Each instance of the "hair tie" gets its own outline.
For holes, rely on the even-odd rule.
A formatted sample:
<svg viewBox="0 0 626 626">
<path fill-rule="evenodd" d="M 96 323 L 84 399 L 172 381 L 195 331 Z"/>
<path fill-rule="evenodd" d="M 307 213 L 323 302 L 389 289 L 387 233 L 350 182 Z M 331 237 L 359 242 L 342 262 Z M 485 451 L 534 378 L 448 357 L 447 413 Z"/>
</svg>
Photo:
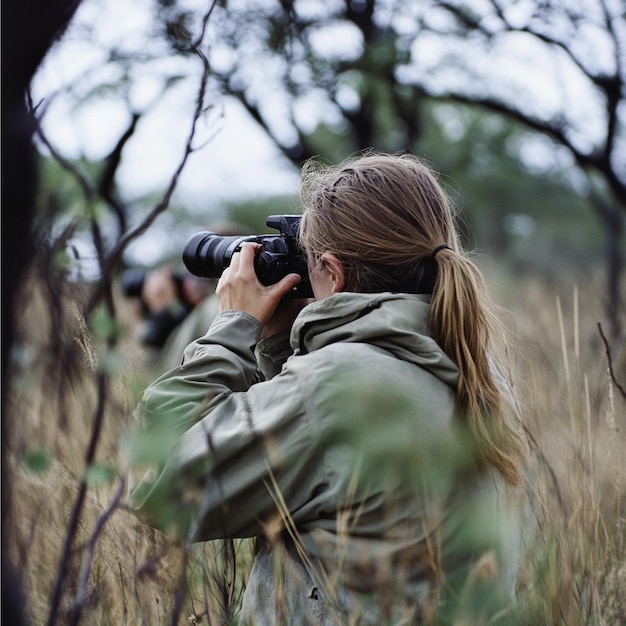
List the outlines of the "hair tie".
<svg viewBox="0 0 626 626">
<path fill-rule="evenodd" d="M 447 249 L 452 250 L 452 248 L 446 244 L 441 244 L 436 247 L 433 251 L 430 256 L 431 259 L 434 259 L 437 253 L 443 249 Z"/>
</svg>

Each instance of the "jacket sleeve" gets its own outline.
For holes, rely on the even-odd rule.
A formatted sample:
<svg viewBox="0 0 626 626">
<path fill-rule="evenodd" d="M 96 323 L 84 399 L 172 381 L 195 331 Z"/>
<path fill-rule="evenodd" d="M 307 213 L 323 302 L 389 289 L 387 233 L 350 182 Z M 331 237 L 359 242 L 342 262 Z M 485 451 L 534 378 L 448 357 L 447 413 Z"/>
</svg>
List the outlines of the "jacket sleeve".
<svg viewBox="0 0 626 626">
<path fill-rule="evenodd" d="M 226 312 L 218 316 L 205 336 L 188 346 L 181 366 L 164 374 L 147 389 L 138 411 L 143 430 L 139 437 L 148 437 L 151 430 L 165 428 L 172 452 L 131 491 L 131 504 L 139 517 L 158 528 L 197 540 L 256 535 L 290 511 L 296 512 L 308 502 L 324 478 L 323 450 L 314 442 L 305 406 L 298 367 L 287 367 L 273 379 L 252 385 L 256 368 L 254 350 L 260 331 L 257 320 L 239 312 Z"/>
</svg>

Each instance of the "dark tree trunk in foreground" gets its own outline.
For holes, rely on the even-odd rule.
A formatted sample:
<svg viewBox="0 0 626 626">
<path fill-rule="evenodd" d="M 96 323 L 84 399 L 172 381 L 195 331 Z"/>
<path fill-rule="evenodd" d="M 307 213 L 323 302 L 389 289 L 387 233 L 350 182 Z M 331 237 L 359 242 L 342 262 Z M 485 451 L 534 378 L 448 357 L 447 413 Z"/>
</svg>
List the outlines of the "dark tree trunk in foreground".
<svg viewBox="0 0 626 626">
<path fill-rule="evenodd" d="M 7 552 L 10 510 L 10 478 L 7 470 L 5 453 L 11 432 L 12 415 L 6 410 L 10 377 L 10 356 L 14 328 L 16 296 L 33 254 L 31 232 L 35 214 L 35 202 L 38 179 L 35 150 L 33 145 L 34 121 L 27 108 L 26 97 L 29 85 L 39 65 L 53 43 L 65 29 L 81 0 L 5 0 L 2 5 L 2 146 L 1 150 L 2 168 L 2 328 L 1 332 L 2 422 L 2 622 L 18 626 L 26 622 L 23 613 L 25 603 L 21 595 L 18 573 L 10 566 Z"/>
</svg>

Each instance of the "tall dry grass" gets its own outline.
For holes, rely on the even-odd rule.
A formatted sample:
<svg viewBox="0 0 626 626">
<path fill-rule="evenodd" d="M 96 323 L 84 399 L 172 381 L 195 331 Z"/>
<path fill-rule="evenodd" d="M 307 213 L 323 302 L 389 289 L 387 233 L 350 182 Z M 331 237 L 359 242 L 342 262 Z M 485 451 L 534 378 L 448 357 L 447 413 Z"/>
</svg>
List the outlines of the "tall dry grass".
<svg viewBox="0 0 626 626">
<path fill-rule="evenodd" d="M 622 388 L 626 382 L 626 346 L 622 338 L 609 342 L 610 362 L 600 330 L 604 319 L 600 281 L 587 281 L 581 289 L 572 278 L 565 276 L 549 288 L 532 282 L 512 282 L 500 292 L 512 313 L 524 353 L 520 394 L 524 402 L 527 427 L 536 443 L 536 489 L 534 504 L 538 527 L 535 543 L 530 546 L 520 579 L 520 598 L 528 604 L 527 623 L 548 624 L 597 624 L 616 625 L 626 623 L 626 398 L 612 380 L 609 365 Z"/>
<path fill-rule="evenodd" d="M 20 337 L 15 355 L 16 370 L 7 417 L 12 422 L 12 437 L 8 447 L 12 486 L 11 551 L 25 587 L 28 615 L 32 624 L 227 624 L 235 617 L 253 557 L 250 541 L 200 544 L 189 549 L 138 522 L 125 508 L 120 445 L 140 393 L 152 376 L 148 355 L 132 339 L 132 312 L 118 302 L 122 333 L 113 352 L 105 350 L 103 322 L 81 319 L 81 296 L 74 290 L 48 298 L 44 289 L 32 283 L 23 295 Z M 535 443 L 536 461 L 533 500 L 537 531 L 529 543 L 519 582 L 519 598 L 525 624 L 610 625 L 626 624 L 626 401 L 608 374 L 608 358 L 596 324 L 604 320 L 600 297 L 592 288 L 563 283 L 556 288 L 518 280 L 501 282 L 496 292 L 510 311 L 525 354 L 519 391 L 524 403 L 528 430 Z M 95 462 L 87 469 L 84 461 L 91 437 L 103 379 L 106 384 L 102 432 L 97 443 Z M 626 386 L 626 353 L 623 342 L 611 341 L 613 373 Z M 68 527 L 77 514 L 76 501 L 81 481 L 88 487 L 74 536 L 68 541 Z M 51 620 L 51 598 L 60 598 L 58 610 Z M 51 315 L 51 301 L 62 303 L 57 315 Z"/>
</svg>

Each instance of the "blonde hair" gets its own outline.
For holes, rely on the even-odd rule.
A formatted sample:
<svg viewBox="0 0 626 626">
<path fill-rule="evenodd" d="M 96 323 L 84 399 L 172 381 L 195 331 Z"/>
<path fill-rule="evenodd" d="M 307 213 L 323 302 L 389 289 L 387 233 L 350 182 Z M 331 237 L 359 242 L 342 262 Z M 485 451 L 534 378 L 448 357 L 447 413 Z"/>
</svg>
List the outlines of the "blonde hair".
<svg viewBox="0 0 626 626">
<path fill-rule="evenodd" d="M 429 317 L 429 327 L 434 339 L 460 369 L 456 401 L 477 447 L 479 468 L 491 463 L 510 485 L 519 485 L 525 450 L 522 439 L 506 418 L 507 412 L 517 413 L 509 390 L 504 391 L 498 377 L 498 349 L 506 340 L 495 308 L 488 298 L 481 272 L 462 249 L 454 223 L 450 203 L 434 172 L 425 162 L 410 154 L 394 155 L 369 153 L 330 168 L 314 161 L 306 162 L 302 173 L 301 198 L 304 210 L 300 230 L 301 245 L 316 259 L 326 252 L 333 252 L 342 263 L 346 291 L 363 292 L 394 291 L 416 293 L 432 293 Z M 433 255 L 434 250 L 443 244 L 447 246 Z"/>
</svg>

